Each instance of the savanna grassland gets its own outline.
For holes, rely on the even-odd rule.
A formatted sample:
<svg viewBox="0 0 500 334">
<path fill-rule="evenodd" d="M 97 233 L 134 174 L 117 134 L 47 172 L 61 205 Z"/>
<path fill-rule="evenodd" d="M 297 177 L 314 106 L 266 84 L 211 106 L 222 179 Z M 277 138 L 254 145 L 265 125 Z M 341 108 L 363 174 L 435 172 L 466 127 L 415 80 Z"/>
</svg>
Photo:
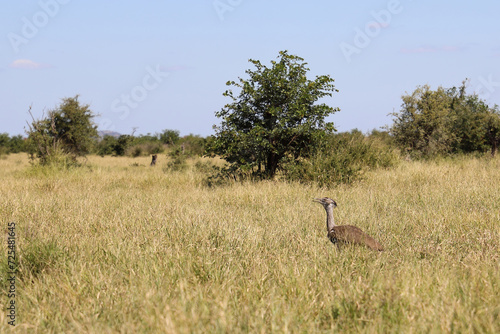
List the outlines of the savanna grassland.
<svg viewBox="0 0 500 334">
<path fill-rule="evenodd" d="M 0 312 L 0 332 L 32 333 L 285 333 L 289 332 L 400 333 L 457 332 L 500 333 L 500 158 L 460 158 L 427 162 L 402 162 L 395 168 L 368 172 L 361 182 L 329 188 L 282 182 L 239 183 L 211 188 L 205 186 L 203 169 L 191 162 L 186 170 L 175 171 L 165 168 L 167 159 L 163 154 L 154 168 L 148 166 L 149 158 L 90 157 L 86 167 L 63 171 L 30 168 L 25 154 L 13 154 L 0 159 L 0 221 L 4 228 L 3 251 L 7 255 L 7 223 L 15 221 L 19 270 L 16 283 L 17 327 L 8 326 L 5 312 Z M 360 247 L 347 246 L 338 251 L 326 237 L 325 211 L 311 199 L 328 195 L 340 204 L 335 211 L 336 223 L 357 225 L 382 243 L 387 251 L 379 253 Z M 1 289 L 6 290 L 6 260 L 3 256 Z M 0 303 L 4 311 L 9 300 L 4 292 Z"/>
</svg>

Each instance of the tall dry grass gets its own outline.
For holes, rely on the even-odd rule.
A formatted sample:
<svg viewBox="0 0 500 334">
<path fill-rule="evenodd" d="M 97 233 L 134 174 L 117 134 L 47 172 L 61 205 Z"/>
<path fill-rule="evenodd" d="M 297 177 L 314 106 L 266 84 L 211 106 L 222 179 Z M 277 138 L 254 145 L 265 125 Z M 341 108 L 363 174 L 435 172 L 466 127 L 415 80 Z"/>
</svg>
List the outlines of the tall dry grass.
<svg viewBox="0 0 500 334">
<path fill-rule="evenodd" d="M 0 311 L 0 332 L 81 333 L 114 333 L 303 332 L 388 333 L 453 332 L 500 333 L 500 160 L 465 158 L 432 162 L 403 162 L 396 169 L 370 172 L 363 181 L 352 185 L 324 188 L 284 182 L 239 183 L 226 187 L 208 188 L 203 185 L 203 174 L 191 167 L 178 172 L 164 167 L 167 159 L 162 155 L 156 168 L 148 168 L 149 158 L 89 158 L 90 167 L 62 171 L 29 169 L 25 155 L 11 155 L 0 161 L 0 221 L 6 229 L 8 221 L 17 222 L 17 241 L 20 264 L 17 283 L 18 320 L 15 329 L 8 325 L 4 313 Z M 319 196 L 335 197 L 339 205 L 335 212 L 337 222 L 357 225 L 381 242 L 387 250 L 379 254 L 366 248 L 346 246 L 339 253 L 326 237 L 325 214 L 323 208 L 310 200 Z M 5 310 L 8 299 L 4 294 L 0 307 Z M 2 248 L 6 254 L 6 236 Z"/>
</svg>

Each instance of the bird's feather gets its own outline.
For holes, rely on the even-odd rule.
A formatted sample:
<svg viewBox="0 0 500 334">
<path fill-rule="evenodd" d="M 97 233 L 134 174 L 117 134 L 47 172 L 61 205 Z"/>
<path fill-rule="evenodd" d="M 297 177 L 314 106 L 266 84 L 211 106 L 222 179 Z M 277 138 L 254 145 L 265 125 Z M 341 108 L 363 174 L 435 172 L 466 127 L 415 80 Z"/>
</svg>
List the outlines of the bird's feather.
<svg viewBox="0 0 500 334">
<path fill-rule="evenodd" d="M 328 236 L 332 242 L 338 241 L 336 242 L 351 243 L 365 245 L 369 247 L 374 250 L 383 251 L 383 246 L 370 236 L 357 227 L 350 225 L 342 225 L 333 227 L 328 233 Z"/>
</svg>

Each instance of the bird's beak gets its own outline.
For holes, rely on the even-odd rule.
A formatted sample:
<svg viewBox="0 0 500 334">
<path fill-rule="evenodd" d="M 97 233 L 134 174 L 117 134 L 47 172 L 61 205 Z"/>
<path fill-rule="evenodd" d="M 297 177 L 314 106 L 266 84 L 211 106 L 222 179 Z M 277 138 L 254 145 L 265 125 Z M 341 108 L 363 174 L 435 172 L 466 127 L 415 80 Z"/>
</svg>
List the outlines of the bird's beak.
<svg viewBox="0 0 500 334">
<path fill-rule="evenodd" d="M 313 202 L 322 203 L 321 199 L 319 198 L 315 198 L 314 197 Z"/>
</svg>

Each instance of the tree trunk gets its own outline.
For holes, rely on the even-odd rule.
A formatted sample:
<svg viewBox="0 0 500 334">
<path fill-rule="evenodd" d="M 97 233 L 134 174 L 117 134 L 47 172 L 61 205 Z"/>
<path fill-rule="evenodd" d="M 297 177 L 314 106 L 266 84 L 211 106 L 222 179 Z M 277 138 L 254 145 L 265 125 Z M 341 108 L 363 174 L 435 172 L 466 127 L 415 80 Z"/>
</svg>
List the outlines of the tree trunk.
<svg viewBox="0 0 500 334">
<path fill-rule="evenodd" d="M 498 142 L 499 140 L 494 139 L 492 142 L 491 152 L 491 156 L 494 157 L 496 153 L 497 149 Z"/>
<path fill-rule="evenodd" d="M 266 169 L 265 171 L 269 178 L 273 178 L 276 172 L 278 164 L 278 156 L 274 153 L 270 153 L 267 158 L 266 165 Z"/>
</svg>

